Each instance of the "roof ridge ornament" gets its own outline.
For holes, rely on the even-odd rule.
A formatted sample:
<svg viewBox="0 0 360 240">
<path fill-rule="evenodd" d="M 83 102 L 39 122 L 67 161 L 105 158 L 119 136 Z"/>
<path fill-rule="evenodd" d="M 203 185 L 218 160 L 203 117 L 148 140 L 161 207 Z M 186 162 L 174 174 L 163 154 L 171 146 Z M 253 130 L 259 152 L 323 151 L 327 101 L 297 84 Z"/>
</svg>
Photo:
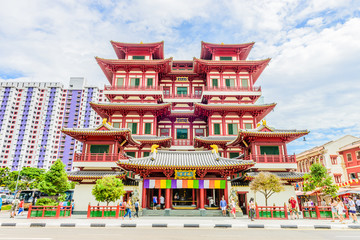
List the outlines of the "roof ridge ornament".
<svg viewBox="0 0 360 240">
<path fill-rule="evenodd" d="M 212 147 L 211 153 L 212 152 L 214 154 L 215 160 L 219 161 L 219 159 L 218 146 L 215 144 L 209 146 Z"/>
<path fill-rule="evenodd" d="M 158 151 L 157 148 L 160 146 L 157 144 L 153 144 L 151 147 L 151 154 L 152 152 L 151 160 L 154 161 L 156 157 L 156 155 Z"/>
</svg>

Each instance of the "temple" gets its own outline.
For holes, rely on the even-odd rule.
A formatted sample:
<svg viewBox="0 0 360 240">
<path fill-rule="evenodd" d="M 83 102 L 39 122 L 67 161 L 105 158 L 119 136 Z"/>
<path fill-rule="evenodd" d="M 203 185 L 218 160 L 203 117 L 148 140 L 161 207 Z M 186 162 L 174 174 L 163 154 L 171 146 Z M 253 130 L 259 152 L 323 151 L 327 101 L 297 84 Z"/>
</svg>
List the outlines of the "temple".
<svg viewBox="0 0 360 240">
<path fill-rule="evenodd" d="M 178 210 L 199 210 L 202 215 L 210 215 L 212 210 L 218 210 L 220 201 L 223 196 L 227 202 L 233 196 L 242 210 L 246 214 L 248 199 L 255 194 L 249 190 L 249 181 L 255 177 L 259 171 L 270 171 L 279 176 L 286 184 L 286 192 L 280 194 L 273 202 L 283 205 L 287 198 L 295 195 L 292 183 L 301 180 L 303 175 L 294 171 L 297 167 L 295 156 L 287 153 L 286 144 L 309 133 L 306 131 L 276 129 L 268 126 L 264 117 L 273 110 L 276 104 L 258 104 L 257 101 L 261 95 L 261 87 L 254 85 L 271 59 L 257 60 L 246 60 L 255 43 L 233 44 L 215 44 L 202 42 L 200 58 L 187 61 L 177 61 L 172 58 L 164 58 L 164 42 L 150 43 L 124 43 L 111 41 L 118 59 L 95 58 L 110 84 L 103 90 L 110 102 L 91 102 L 91 106 L 103 119 L 103 124 L 93 129 L 67 128 L 61 130 L 66 134 L 83 143 L 82 152 L 75 153 L 73 166 L 79 170 L 69 173 L 69 178 L 80 183 L 75 188 L 75 199 L 78 212 L 85 210 L 89 202 L 96 204 L 90 190 L 97 179 L 110 175 L 123 179 L 127 193 L 124 198 L 131 196 L 140 200 L 144 213 L 151 213 L 153 197 L 165 197 L 164 213 L 170 215 Z M 258 197 L 257 201 L 261 204 L 262 198 Z"/>
</svg>

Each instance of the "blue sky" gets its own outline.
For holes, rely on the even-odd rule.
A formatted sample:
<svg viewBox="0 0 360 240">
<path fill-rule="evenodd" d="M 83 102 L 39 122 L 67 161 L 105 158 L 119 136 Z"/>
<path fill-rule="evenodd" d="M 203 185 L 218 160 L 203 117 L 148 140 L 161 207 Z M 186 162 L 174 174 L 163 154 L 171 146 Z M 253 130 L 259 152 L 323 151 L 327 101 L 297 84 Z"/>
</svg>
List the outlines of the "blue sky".
<svg viewBox="0 0 360 240">
<path fill-rule="evenodd" d="M 168 0 L 130 1 L 94 1 L 76 0 L 52 1 L 39 0 L 25 1 L 16 0 L 10 1 L 0 0 L 0 81 L 59 81 L 67 85 L 70 77 L 83 75 L 89 84 L 101 86 L 108 83 L 93 57 L 117 58 L 109 41 L 134 42 L 148 42 L 165 41 L 165 56 L 180 60 L 199 57 L 201 41 L 220 43 L 231 43 L 256 42 L 248 59 L 261 59 L 272 57 L 271 62 L 256 84 L 262 86 L 265 103 L 276 102 L 278 107 L 266 117 L 269 125 L 280 129 L 307 129 L 311 131 L 304 141 L 300 139 L 289 144 L 289 153 L 298 152 L 340 137 L 346 134 L 360 136 L 358 98 L 360 90 L 359 78 L 360 66 L 360 6 L 359 1 L 337 0 L 269 0 L 249 1 L 245 0 L 221 1 L 172 1 Z"/>
</svg>

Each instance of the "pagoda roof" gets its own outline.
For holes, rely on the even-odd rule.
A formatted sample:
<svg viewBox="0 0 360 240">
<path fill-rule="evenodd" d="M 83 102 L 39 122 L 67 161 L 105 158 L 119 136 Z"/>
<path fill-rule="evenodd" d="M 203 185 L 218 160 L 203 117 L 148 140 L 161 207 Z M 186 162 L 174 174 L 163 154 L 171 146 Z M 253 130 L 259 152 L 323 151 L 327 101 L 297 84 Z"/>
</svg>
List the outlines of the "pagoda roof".
<svg viewBox="0 0 360 240">
<path fill-rule="evenodd" d="M 161 111 L 170 112 L 170 109 L 171 103 L 96 103 L 90 102 L 91 107 L 103 118 L 106 118 L 110 116 L 115 112 L 113 111 L 122 111 L 120 112 L 129 111 Z"/>
<path fill-rule="evenodd" d="M 269 172 L 277 176 L 282 180 L 291 181 L 296 181 L 303 180 L 303 177 L 305 173 L 295 172 Z M 260 172 L 248 172 L 244 175 L 245 179 L 246 180 L 251 180 L 255 178 Z M 232 181 L 239 180 L 237 179 L 243 178 L 243 176 L 241 177 L 235 178 L 230 181 Z"/>
<path fill-rule="evenodd" d="M 235 136 L 210 136 L 206 137 L 195 137 L 194 140 L 195 147 L 208 146 L 213 145 L 211 144 L 221 145 L 225 145 L 229 142 L 235 139 Z"/>
<path fill-rule="evenodd" d="M 119 59 L 125 59 L 126 52 L 130 50 L 140 51 L 147 50 L 153 54 L 153 59 L 163 59 L 164 57 L 164 41 L 151 43 L 127 43 L 112 41 L 110 41 L 114 49 L 116 54 Z"/>
<path fill-rule="evenodd" d="M 133 138 L 139 142 L 140 142 L 143 144 L 158 144 L 165 147 L 170 147 L 172 139 L 172 137 L 164 136 L 146 135 L 134 135 Z"/>
<path fill-rule="evenodd" d="M 244 140 L 246 143 L 249 139 L 260 138 L 280 138 L 284 141 L 286 142 L 290 142 L 298 138 L 308 134 L 310 132 L 307 130 L 283 130 L 272 128 L 266 125 L 266 123 L 264 120 L 263 124 L 258 127 L 254 129 L 240 129 L 236 138 L 232 141 L 227 144 L 227 146 L 234 146 L 243 144 Z"/>
<path fill-rule="evenodd" d="M 171 71 L 171 66 L 170 62 L 172 62 L 172 58 L 157 60 L 136 60 L 114 59 L 107 59 L 96 57 L 95 58 L 96 60 L 99 65 L 108 79 L 111 85 L 112 82 L 113 74 L 117 71 L 123 68 L 126 71 L 130 71 L 132 67 L 133 68 L 142 68 L 147 66 L 152 67 L 159 71 L 167 73 Z"/>
<path fill-rule="evenodd" d="M 212 104 L 194 103 L 195 113 L 195 114 L 200 115 L 205 112 L 210 111 L 217 111 L 217 112 L 221 111 L 236 112 L 243 113 L 247 113 L 247 112 L 251 114 L 259 120 L 260 120 L 266 116 L 276 105 L 276 103 L 266 104 L 256 105 L 258 104 Z"/>
<path fill-rule="evenodd" d="M 109 124 L 103 121 L 103 123 L 97 127 L 92 129 L 88 128 L 63 128 L 61 131 L 65 134 L 81 142 L 83 142 L 89 139 L 89 137 L 109 137 L 112 139 L 116 139 L 120 141 L 122 141 L 126 140 L 126 142 L 132 145 L 140 145 L 140 142 L 139 142 L 133 138 L 131 134 L 131 130 L 127 128 L 115 128 Z"/>
<path fill-rule="evenodd" d="M 126 160 L 119 160 L 118 163 L 119 166 L 127 170 L 136 169 L 152 169 L 156 170 L 175 169 L 200 169 L 213 170 L 228 169 L 235 170 L 233 169 L 243 170 L 249 168 L 255 164 L 252 160 L 237 160 L 220 157 L 218 154 L 210 150 L 206 151 L 170 151 L 160 150 L 156 153 L 152 153 L 150 156 L 142 158 L 134 158 Z"/>
<path fill-rule="evenodd" d="M 240 54 L 240 59 L 245 60 L 250 52 L 255 42 L 246 43 L 238 44 L 219 44 L 209 43 L 202 41 L 201 44 L 201 50 L 200 57 L 201 59 L 210 60 L 212 59 L 212 54 L 213 50 L 228 50 L 233 51 Z"/>
<path fill-rule="evenodd" d="M 211 71 L 212 69 L 219 70 L 224 70 L 227 68 L 232 68 L 235 70 L 240 71 L 241 69 L 245 69 L 251 73 L 254 81 L 254 84 L 259 77 L 270 61 L 271 60 L 270 58 L 262 60 L 250 60 L 228 61 L 224 61 L 206 60 L 195 58 L 194 59 L 194 71 L 198 73 L 201 73 L 207 71 Z"/>
<path fill-rule="evenodd" d="M 73 171 L 67 173 L 68 175 L 68 179 L 74 181 L 79 181 L 83 180 L 88 179 L 94 180 L 109 176 L 114 176 L 118 178 L 123 178 L 126 176 L 126 172 L 124 171 Z"/>
</svg>

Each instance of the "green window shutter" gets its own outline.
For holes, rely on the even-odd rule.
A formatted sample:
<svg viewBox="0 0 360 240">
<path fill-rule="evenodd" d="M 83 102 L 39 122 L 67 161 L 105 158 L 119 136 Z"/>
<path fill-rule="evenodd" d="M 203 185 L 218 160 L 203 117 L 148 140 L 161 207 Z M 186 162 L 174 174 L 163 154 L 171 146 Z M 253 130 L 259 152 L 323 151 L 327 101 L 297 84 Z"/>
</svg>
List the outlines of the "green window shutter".
<svg viewBox="0 0 360 240">
<path fill-rule="evenodd" d="M 127 155 L 131 157 L 134 157 L 135 159 L 135 152 L 126 152 Z"/>
<path fill-rule="evenodd" d="M 153 78 L 148 78 L 147 81 L 147 86 L 149 87 L 153 86 Z"/>
<path fill-rule="evenodd" d="M 132 56 L 132 59 L 135 60 L 145 60 L 145 56 Z"/>
<path fill-rule="evenodd" d="M 123 78 L 117 78 L 117 86 L 123 86 L 124 80 Z"/>
<path fill-rule="evenodd" d="M 233 126 L 232 125 L 234 124 L 228 124 L 228 133 L 229 135 L 233 135 L 234 134 L 233 131 Z"/>
<path fill-rule="evenodd" d="M 235 158 L 239 156 L 239 153 L 235 152 L 230 152 L 230 158 Z"/>
<path fill-rule="evenodd" d="M 220 57 L 220 61 L 231 61 L 232 59 L 232 57 Z"/>
<path fill-rule="evenodd" d="M 216 124 L 218 123 L 214 124 L 214 134 L 216 135 L 220 135 L 220 124 Z"/>
<path fill-rule="evenodd" d="M 245 129 L 252 129 L 252 124 L 250 123 L 245 123 Z"/>
<path fill-rule="evenodd" d="M 120 123 L 116 122 L 114 122 L 113 125 L 114 128 L 120 128 Z"/>
<path fill-rule="evenodd" d="M 230 87 L 231 86 L 230 81 L 232 79 L 225 79 L 226 87 Z"/>
<path fill-rule="evenodd" d="M 248 87 L 248 79 L 241 79 L 242 87 Z"/>
<path fill-rule="evenodd" d="M 279 147 L 277 146 L 260 146 L 260 149 L 261 155 L 267 154 L 265 155 L 279 155 Z"/>
<path fill-rule="evenodd" d="M 148 157 L 150 154 L 150 152 L 144 152 L 143 155 L 143 157 Z"/>
<path fill-rule="evenodd" d="M 151 134 L 151 123 L 145 123 L 145 134 Z"/>
<path fill-rule="evenodd" d="M 139 86 L 140 82 L 140 78 L 135 78 L 135 86 Z"/>
<path fill-rule="evenodd" d="M 109 151 L 109 145 L 91 145 L 90 149 L 90 153 L 108 153 Z"/>
<path fill-rule="evenodd" d="M 212 79 L 212 86 L 214 87 L 218 87 L 218 79 Z"/>
<path fill-rule="evenodd" d="M 137 123 L 133 123 L 132 126 L 132 134 L 137 134 Z"/>
<path fill-rule="evenodd" d="M 187 87 L 177 87 L 177 94 L 180 95 L 187 95 Z"/>
<path fill-rule="evenodd" d="M 177 139 L 188 139 L 188 130 L 186 129 L 177 129 Z"/>
</svg>

